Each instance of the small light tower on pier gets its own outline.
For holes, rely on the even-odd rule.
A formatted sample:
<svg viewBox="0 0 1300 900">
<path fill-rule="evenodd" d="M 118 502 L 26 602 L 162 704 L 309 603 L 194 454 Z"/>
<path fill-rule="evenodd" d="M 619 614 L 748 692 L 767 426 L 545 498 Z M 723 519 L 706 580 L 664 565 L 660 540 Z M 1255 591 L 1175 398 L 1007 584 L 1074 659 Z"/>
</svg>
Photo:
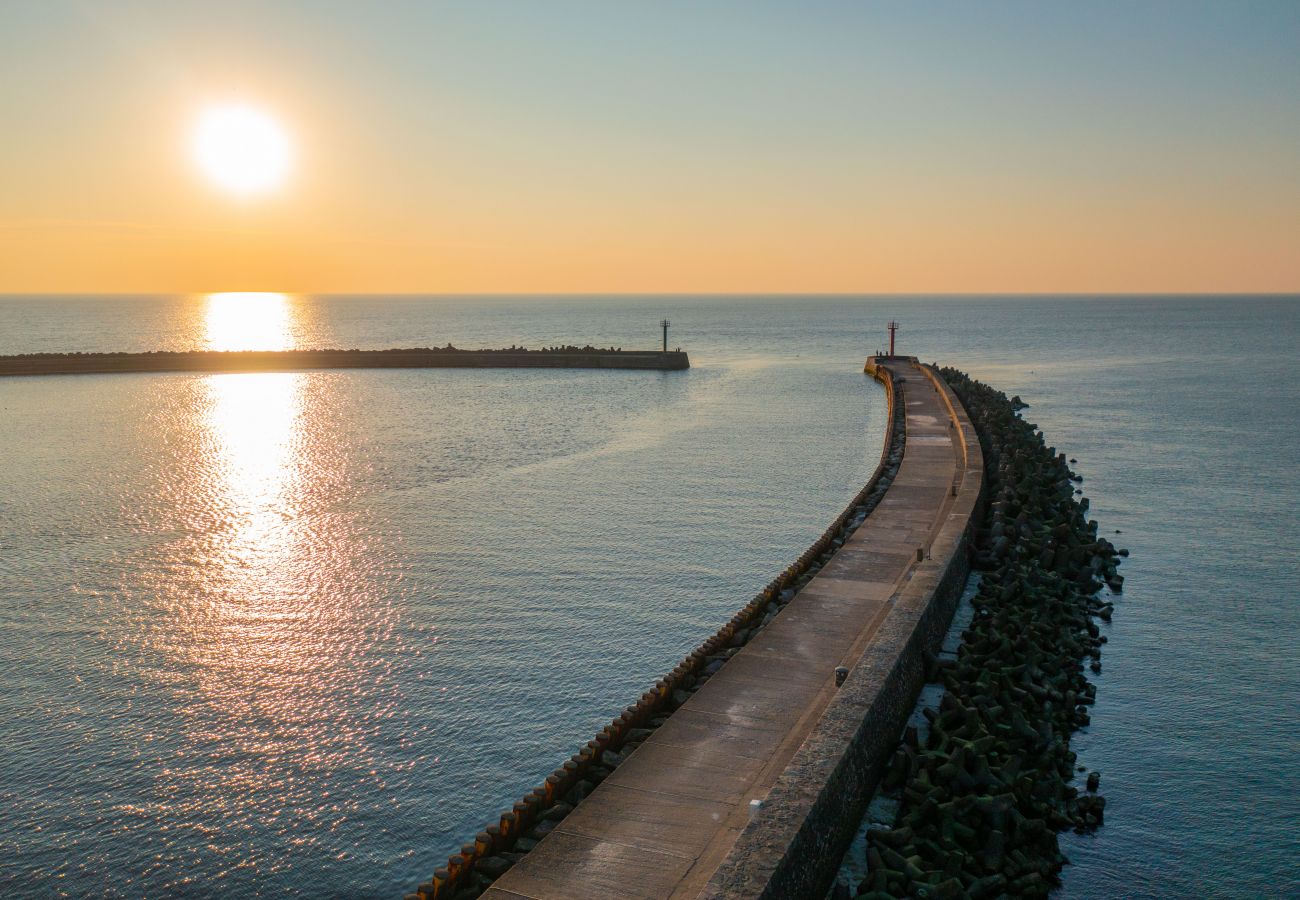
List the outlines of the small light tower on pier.
<svg viewBox="0 0 1300 900">
<path fill-rule="evenodd" d="M 891 320 L 888 324 L 888 328 L 890 336 L 889 352 L 889 356 L 892 357 L 895 355 L 895 335 L 900 326 L 896 321 Z"/>
<path fill-rule="evenodd" d="M 662 320 L 660 324 L 663 330 L 663 352 L 668 352 L 668 344 L 667 339 L 668 329 L 671 323 L 667 318 Z"/>
</svg>

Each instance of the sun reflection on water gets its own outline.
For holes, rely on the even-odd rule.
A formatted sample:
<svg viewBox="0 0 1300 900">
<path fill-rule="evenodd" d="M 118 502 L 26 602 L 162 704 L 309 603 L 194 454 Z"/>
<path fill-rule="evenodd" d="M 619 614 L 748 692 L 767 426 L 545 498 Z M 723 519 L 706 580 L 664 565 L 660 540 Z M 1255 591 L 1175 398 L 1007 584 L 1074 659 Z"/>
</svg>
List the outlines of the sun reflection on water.
<svg viewBox="0 0 1300 900">
<path fill-rule="evenodd" d="M 248 565 L 253 555 L 263 559 L 274 555 L 275 545 L 288 539 L 282 527 L 293 515 L 293 484 L 298 477 L 301 461 L 298 454 L 303 373 L 233 373 L 209 376 L 205 381 L 210 400 L 206 423 L 221 476 L 223 500 L 229 514 L 229 547 L 236 562 Z"/>
<path fill-rule="evenodd" d="M 227 541 L 221 573 L 235 582 L 228 587 L 247 596 L 238 581 L 267 574 L 257 571 L 286 558 L 291 532 L 284 524 L 293 518 L 293 485 L 303 470 L 301 422 L 304 376 L 300 373 L 243 373 L 213 375 L 204 379 L 208 402 L 204 424 L 220 487 L 220 501 L 226 513 Z M 264 292 L 213 293 L 206 298 L 205 322 L 207 346 L 215 350 L 279 350 L 293 346 L 293 312 L 288 295 Z"/>
<path fill-rule="evenodd" d="M 339 777 L 354 782 L 379 777 L 367 736 L 394 708 L 381 685 L 386 661 L 368 656 L 369 647 L 387 632 L 390 608 L 375 591 L 377 551 L 358 515 L 337 505 L 352 492 L 348 452 L 337 434 L 335 381 L 321 373 L 215 373 L 194 381 L 184 492 L 179 500 L 194 530 L 181 580 L 167 585 L 173 611 L 156 634 L 183 678 L 174 683 L 184 697 L 186 754 L 163 774 L 160 792 L 192 798 L 187 807 L 172 812 L 188 822 L 222 821 L 224 840 L 235 842 L 263 827 L 290 830 L 330 826 L 347 815 L 350 804 L 331 799 L 329 785 Z M 202 337 L 210 350 L 275 349 L 296 346 L 299 309 L 283 294 L 213 294 L 204 299 Z"/>
<path fill-rule="evenodd" d="M 261 292 L 228 292 L 211 294 L 206 297 L 205 322 L 207 349 L 221 351 L 248 350 L 284 350 L 293 347 L 293 314 L 289 297 L 283 293 Z"/>
<path fill-rule="evenodd" d="M 290 562 L 292 532 L 285 524 L 293 519 L 293 486 L 303 469 L 301 430 L 303 375 L 299 373 L 239 373 L 208 376 L 204 381 L 207 397 L 205 428 L 213 471 L 209 473 L 224 513 L 225 543 L 209 578 L 239 600 L 238 607 L 245 609 L 249 600 L 264 593 L 263 580 L 273 572 L 277 562 Z M 213 293 L 206 298 L 205 323 L 208 348 L 216 350 L 282 350 L 292 345 L 292 310 L 286 294 L 261 292 Z"/>
<path fill-rule="evenodd" d="M 248 732 L 250 712 L 263 727 L 291 719 L 294 711 L 284 706 L 295 671 L 309 664 L 300 627 L 306 599 L 298 582 L 313 549 L 297 521 L 297 498 L 311 487 L 303 482 L 311 476 L 302 446 L 303 387 L 306 376 L 301 373 L 233 373 L 208 376 L 204 382 L 208 403 L 202 424 L 206 433 L 205 478 L 218 508 L 211 549 L 201 574 L 207 609 L 201 641 L 200 684 L 219 719 L 228 719 L 227 741 L 236 740 L 244 751 L 252 744 L 266 744 L 267 733 Z"/>
</svg>

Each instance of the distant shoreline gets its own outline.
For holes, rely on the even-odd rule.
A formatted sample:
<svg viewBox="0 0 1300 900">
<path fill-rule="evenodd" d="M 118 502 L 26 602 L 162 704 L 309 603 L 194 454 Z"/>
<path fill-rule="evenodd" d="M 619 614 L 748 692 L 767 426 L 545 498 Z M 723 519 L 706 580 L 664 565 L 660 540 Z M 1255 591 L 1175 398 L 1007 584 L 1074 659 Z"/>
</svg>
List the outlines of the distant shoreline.
<svg viewBox="0 0 1300 900">
<path fill-rule="evenodd" d="M 263 351 L 185 351 L 66 353 L 40 353 L 0 356 L 0 376 L 136 373 L 145 372 L 255 372 L 361 368 L 569 368 L 655 370 L 684 370 L 690 367 L 688 354 L 682 351 L 629 351 L 579 347 L 532 350 L 521 348 L 466 350 L 449 347 L 376 350 L 338 349 Z"/>
</svg>

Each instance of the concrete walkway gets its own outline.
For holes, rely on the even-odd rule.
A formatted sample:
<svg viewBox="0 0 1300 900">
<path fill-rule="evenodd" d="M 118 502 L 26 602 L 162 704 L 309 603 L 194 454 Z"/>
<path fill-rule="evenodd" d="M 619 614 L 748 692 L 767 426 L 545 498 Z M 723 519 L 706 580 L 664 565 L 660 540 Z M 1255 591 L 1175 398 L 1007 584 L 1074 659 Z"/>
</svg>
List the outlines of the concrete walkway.
<svg viewBox="0 0 1300 900">
<path fill-rule="evenodd" d="M 897 476 L 876 509 L 799 595 L 525 857 L 482 895 L 493 900 L 605 900 L 609 898 L 693 898 L 700 895 L 748 822 L 750 800 L 763 799 L 821 717 L 835 693 L 834 668 L 855 665 L 899 593 L 916 569 L 918 547 L 928 551 L 952 504 L 952 485 L 962 472 L 960 448 L 954 445 L 949 412 L 934 386 L 914 363 L 898 358 L 887 362 L 894 375 L 905 379 L 906 449 Z"/>
</svg>

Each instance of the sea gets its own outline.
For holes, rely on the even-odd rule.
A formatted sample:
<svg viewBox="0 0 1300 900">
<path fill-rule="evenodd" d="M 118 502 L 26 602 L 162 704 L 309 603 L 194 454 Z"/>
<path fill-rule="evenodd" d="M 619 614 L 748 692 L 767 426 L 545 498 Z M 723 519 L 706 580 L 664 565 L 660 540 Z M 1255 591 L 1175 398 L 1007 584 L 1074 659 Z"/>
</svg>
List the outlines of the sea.
<svg viewBox="0 0 1300 900">
<path fill-rule="evenodd" d="M 307 296 L 241 293 L 186 296 L 0 297 L 0 352 L 550 345 L 653 348 L 663 339 L 690 352 L 690 371 L 395 370 L 225 374 L 128 374 L 0 378 L 0 890 L 6 897 L 401 897 L 620 712 L 806 548 L 871 475 L 885 435 L 884 393 L 861 369 L 897 320 L 899 352 L 963 369 L 1029 404 L 1023 414 L 1076 463 L 1101 533 L 1131 552 L 1104 653 L 1091 725 L 1073 738 L 1081 764 L 1100 771 L 1107 821 L 1095 835 L 1063 835 L 1063 897 L 1300 897 L 1300 487 L 1300 298 L 1289 296 Z"/>
</svg>

